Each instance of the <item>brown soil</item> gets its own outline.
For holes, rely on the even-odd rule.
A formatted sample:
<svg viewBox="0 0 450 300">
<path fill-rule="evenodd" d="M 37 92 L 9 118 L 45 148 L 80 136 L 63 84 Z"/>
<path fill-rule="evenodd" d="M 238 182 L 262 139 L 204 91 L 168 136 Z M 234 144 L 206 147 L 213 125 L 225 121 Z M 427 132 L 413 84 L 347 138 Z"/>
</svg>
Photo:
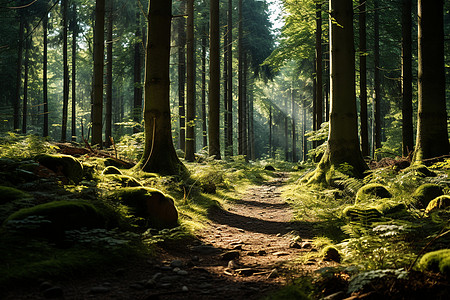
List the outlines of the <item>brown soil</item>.
<svg viewBox="0 0 450 300">
<path fill-rule="evenodd" d="M 313 236 L 312 226 L 307 223 L 292 222 L 292 210 L 282 197 L 279 189 L 287 178 L 287 173 L 276 173 L 277 177 L 263 185 L 251 187 L 241 199 L 229 203 L 225 209 L 214 208 L 209 214 L 210 221 L 206 228 L 197 234 L 197 239 L 174 243 L 167 243 L 159 249 L 157 257 L 145 261 L 137 260 L 118 270 L 105 271 L 102 276 L 86 274 L 85 278 L 78 278 L 71 281 L 53 280 L 52 284 L 61 287 L 64 293 L 65 299 L 261 299 L 284 284 L 301 268 L 308 271 L 333 264 L 312 259 L 304 265 L 296 262 L 300 256 L 316 250 L 310 243 Z M 45 299 L 38 285 L 12 292 L 6 299 Z M 179 262 L 181 272 L 177 273 L 172 264 Z M 301 240 L 293 241 L 296 236 L 301 236 Z"/>
</svg>

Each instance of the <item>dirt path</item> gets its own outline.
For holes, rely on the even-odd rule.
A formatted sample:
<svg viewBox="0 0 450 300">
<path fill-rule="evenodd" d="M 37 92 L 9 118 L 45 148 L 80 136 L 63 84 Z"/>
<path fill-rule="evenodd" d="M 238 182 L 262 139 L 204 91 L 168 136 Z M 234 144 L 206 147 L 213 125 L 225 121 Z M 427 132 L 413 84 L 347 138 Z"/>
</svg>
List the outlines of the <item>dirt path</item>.
<svg viewBox="0 0 450 300">
<path fill-rule="evenodd" d="M 311 225 L 291 222 L 293 216 L 292 211 L 281 196 L 280 188 L 287 179 L 287 173 L 275 173 L 276 177 L 272 180 L 259 186 L 251 187 L 241 199 L 229 203 L 225 210 L 217 208 L 210 212 L 209 217 L 211 221 L 205 229 L 197 234 L 197 240 L 167 244 L 160 250 L 156 258 L 146 261 L 130 262 L 130 266 L 111 272 L 105 272 L 101 278 L 88 276 L 68 282 L 64 281 L 51 283 L 61 288 L 66 299 L 260 299 L 286 282 L 290 270 L 300 268 L 295 262 L 301 255 L 314 250 L 311 245 L 312 231 Z M 11 299 L 45 299 L 38 286 L 20 295 L 14 294 Z M 312 261 L 309 268 L 320 268 L 325 263 Z M 295 242 L 294 236 L 300 236 L 303 240 Z"/>
</svg>

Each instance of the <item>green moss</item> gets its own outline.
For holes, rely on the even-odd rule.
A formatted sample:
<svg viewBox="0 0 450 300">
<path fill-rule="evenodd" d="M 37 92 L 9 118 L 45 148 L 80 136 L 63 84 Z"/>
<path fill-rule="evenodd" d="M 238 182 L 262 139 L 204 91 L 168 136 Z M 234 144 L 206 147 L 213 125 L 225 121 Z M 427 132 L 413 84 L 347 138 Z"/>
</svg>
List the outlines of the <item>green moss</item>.
<svg viewBox="0 0 450 300">
<path fill-rule="evenodd" d="M 32 196 L 27 193 L 17 189 L 11 187 L 1 186 L 0 187 L 0 205 L 3 204 L 8 203 L 13 201 L 28 198 L 32 198 L 30 197 Z"/>
<path fill-rule="evenodd" d="M 39 163 L 57 173 L 61 172 L 68 180 L 74 183 L 79 183 L 83 176 L 83 167 L 81 163 L 75 158 L 71 156 L 67 155 L 60 154 L 56 155 L 47 154 L 43 154 L 36 157 L 36 159 Z"/>
<path fill-rule="evenodd" d="M 371 183 L 373 184 L 368 184 L 360 188 L 357 193 L 356 196 L 355 202 L 358 203 L 368 199 L 369 198 L 391 198 L 392 194 L 388 191 L 386 187 L 380 184 L 376 183 Z"/>
<path fill-rule="evenodd" d="M 442 195 L 430 201 L 426 208 L 425 213 L 429 213 L 437 210 L 444 209 L 450 207 L 450 196 L 448 195 Z"/>
<path fill-rule="evenodd" d="M 134 178 L 130 176 L 126 175 L 112 174 L 107 174 L 109 175 L 104 175 L 104 179 L 114 181 L 121 184 L 123 188 L 124 187 L 138 187 L 142 186 L 141 183 Z"/>
<path fill-rule="evenodd" d="M 9 228 L 50 238 L 60 239 L 64 235 L 64 231 L 74 229 L 78 229 L 84 227 L 88 228 L 105 227 L 106 221 L 103 215 L 91 204 L 85 201 L 79 200 L 73 200 L 71 201 L 56 201 L 38 205 L 30 208 L 25 208 L 18 211 L 9 216 L 3 224 Z"/>
<path fill-rule="evenodd" d="M 432 171 L 429 170 L 425 165 L 421 164 L 414 164 L 409 167 L 403 170 L 404 173 L 413 172 L 414 174 L 415 175 L 421 177 L 435 177 L 436 175 L 436 173 Z"/>
<path fill-rule="evenodd" d="M 330 246 L 326 246 L 322 251 L 322 256 L 323 260 L 327 261 L 331 261 L 340 262 L 341 260 L 341 256 L 338 250 L 333 246 L 329 245 Z"/>
<path fill-rule="evenodd" d="M 439 185 L 435 184 L 427 183 L 418 187 L 413 194 L 413 199 L 415 200 L 415 204 L 420 208 L 426 208 L 430 201 L 442 195 L 443 195 L 443 193 L 442 189 Z"/>
<path fill-rule="evenodd" d="M 343 215 L 351 222 L 360 223 L 358 224 L 365 225 L 369 225 L 373 223 L 373 222 L 377 222 L 381 220 L 382 214 L 379 210 L 373 207 L 364 207 L 356 205 L 352 205 L 354 206 L 349 206 L 344 209 L 343 211 Z"/>
<path fill-rule="evenodd" d="M 450 275 L 450 249 L 443 249 L 427 253 L 423 255 L 418 264 L 419 269 L 426 270 L 434 272 L 439 272 L 446 275 Z"/>
<path fill-rule="evenodd" d="M 122 173 L 117 167 L 113 166 L 109 166 L 107 167 L 102 171 L 102 175 L 114 174 L 123 175 Z"/>
</svg>

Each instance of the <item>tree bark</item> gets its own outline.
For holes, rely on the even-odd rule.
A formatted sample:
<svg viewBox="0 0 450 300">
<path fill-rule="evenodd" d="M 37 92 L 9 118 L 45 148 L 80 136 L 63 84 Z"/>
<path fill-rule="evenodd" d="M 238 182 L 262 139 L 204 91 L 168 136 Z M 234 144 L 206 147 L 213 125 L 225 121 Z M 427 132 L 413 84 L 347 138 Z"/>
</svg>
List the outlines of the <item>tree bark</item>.
<svg viewBox="0 0 450 300">
<path fill-rule="evenodd" d="M 93 94 L 92 121 L 92 145 L 98 145 L 99 148 L 102 148 L 102 137 L 103 91 L 103 78 L 104 56 L 104 28 L 105 6 L 105 0 L 96 0 L 94 35 L 94 71 L 93 75 L 94 79 Z"/>
<path fill-rule="evenodd" d="M 418 163 L 426 159 L 433 158 L 449 154 L 450 147 L 448 139 L 445 88 L 444 40 L 443 21 L 443 12 L 444 0 L 430 1 L 418 0 L 418 17 L 419 21 L 418 42 L 418 119 L 416 144 L 413 161 Z"/>
<path fill-rule="evenodd" d="M 134 55 L 134 95 L 133 100 L 134 98 L 133 105 L 133 121 L 138 124 L 140 124 L 142 120 L 142 92 L 141 73 L 142 69 L 141 56 L 141 48 L 143 43 L 141 33 L 140 14 L 138 11 L 136 14 L 136 29 L 135 34 Z M 133 126 L 133 133 L 136 133 L 140 131 L 138 126 Z"/>
<path fill-rule="evenodd" d="M 297 162 L 296 143 L 296 122 L 295 97 L 295 91 L 294 87 L 291 87 L 291 104 L 292 124 L 292 160 L 293 162 Z"/>
<path fill-rule="evenodd" d="M 360 75 L 360 129 L 361 145 L 362 155 L 366 157 L 370 155 L 369 147 L 368 126 L 367 94 L 367 65 L 366 54 L 367 50 L 366 47 L 367 41 L 366 34 L 366 0 L 360 0 L 359 5 L 359 53 Z"/>
<path fill-rule="evenodd" d="M 228 56 L 227 52 L 228 48 L 227 46 L 229 42 L 228 41 L 228 27 L 224 25 L 224 32 L 223 39 L 224 43 L 223 52 L 223 93 L 224 115 L 224 156 L 228 158 L 228 147 L 229 149 L 228 142 L 228 125 L 229 127 L 228 120 L 228 103 L 227 99 L 228 91 Z"/>
<path fill-rule="evenodd" d="M 186 38 L 185 25 L 186 23 L 184 17 L 180 17 L 177 22 L 178 34 L 178 94 L 179 116 L 179 121 L 180 125 L 179 132 L 179 148 L 185 152 L 186 119 L 185 110 L 185 99 L 186 65 L 186 53 L 185 49 L 186 45 Z M 184 15 L 186 10 L 185 7 L 185 0 L 181 0 L 180 4 L 181 14 Z"/>
<path fill-rule="evenodd" d="M 381 148 L 381 96 L 380 63 L 380 50 L 379 21 L 379 0 L 375 0 L 374 3 L 374 68 L 374 93 L 375 95 L 373 109 L 374 121 L 374 125 L 372 138 L 373 155 L 376 159 L 375 150 Z"/>
<path fill-rule="evenodd" d="M 208 114 L 209 118 L 208 127 L 209 149 L 209 155 L 215 157 L 215 159 L 220 159 L 220 126 L 219 128 L 220 112 L 220 51 L 219 20 L 219 0 L 210 0 L 210 67 L 209 69 L 210 73 L 208 106 L 209 112 Z"/>
<path fill-rule="evenodd" d="M 330 33 L 330 46 L 331 54 L 330 58 L 331 78 L 331 85 L 330 89 L 331 99 L 330 128 L 326 150 L 316 170 L 310 178 L 309 182 L 326 182 L 326 173 L 334 169 L 339 169 L 342 164 L 347 164 L 352 168 L 345 167 L 350 175 L 358 177 L 362 177 L 364 171 L 368 169 L 361 154 L 358 136 L 355 84 L 355 69 L 353 31 L 353 13 L 352 0 L 330 0 L 330 11 L 331 13 L 329 21 Z"/>
<path fill-rule="evenodd" d="M 25 67 L 24 76 L 23 100 L 22 115 L 22 134 L 26 134 L 27 133 L 27 129 L 28 107 L 28 85 L 29 63 L 29 53 L 31 45 L 31 35 L 30 35 L 25 42 L 25 56 L 24 69 Z M 31 34 L 30 33 L 30 29 L 27 25 L 27 35 Z"/>
<path fill-rule="evenodd" d="M 285 97 L 284 100 L 284 107 L 283 111 L 284 117 L 284 143 L 285 157 L 285 161 L 289 161 L 289 144 L 288 139 L 289 141 L 288 126 L 288 118 L 289 120 L 288 113 L 288 104 L 287 97 Z"/>
<path fill-rule="evenodd" d="M 143 155 L 138 165 L 141 166 L 143 171 L 171 175 L 179 174 L 183 175 L 187 172 L 184 166 L 178 158 L 172 140 L 169 92 L 170 86 L 169 72 L 170 48 L 171 15 L 172 1 L 150 0 L 147 17 L 148 21 L 145 65 L 144 108 L 144 121 L 145 143 Z"/>
<path fill-rule="evenodd" d="M 44 109 L 43 122 L 43 136 L 46 137 L 49 135 L 48 128 L 48 113 L 49 115 L 48 106 L 48 83 L 47 76 L 48 52 L 48 37 L 47 39 L 48 31 L 48 14 L 46 13 L 43 20 L 43 76 L 43 105 Z"/>
<path fill-rule="evenodd" d="M 63 101 L 62 118 L 61 137 L 61 141 L 67 141 L 67 132 L 68 114 L 69 92 L 69 77 L 68 54 L 68 26 L 67 22 L 68 16 L 68 0 L 62 0 L 63 36 Z"/>
<path fill-rule="evenodd" d="M 414 150 L 413 123 L 412 90 L 412 39 L 411 35 L 412 25 L 412 19 L 411 15 L 412 5 L 412 0 L 402 0 L 402 152 L 403 156 L 407 156 Z"/>
<path fill-rule="evenodd" d="M 238 0 L 238 19 L 239 17 L 238 26 L 238 155 L 244 155 L 244 114 L 243 91 L 243 35 L 242 4 L 242 0 Z"/>
<path fill-rule="evenodd" d="M 186 141 L 185 160 L 191 162 L 195 160 L 195 147 L 196 143 L 195 136 L 195 117 L 196 113 L 195 84 L 195 75 L 194 46 L 194 0 L 187 0 L 187 41 L 186 39 L 187 47 L 187 114 Z"/>
<path fill-rule="evenodd" d="M 306 126 L 307 110 L 306 101 L 304 98 L 302 101 L 302 110 L 303 114 L 302 123 L 302 150 L 303 162 L 306 162 L 307 160 L 308 147 L 307 144 L 307 138 L 305 134 L 306 132 Z"/>
<path fill-rule="evenodd" d="M 269 108 L 269 158 L 271 158 L 273 157 L 273 153 L 272 148 L 273 148 L 272 139 L 272 133 L 273 129 L 272 122 L 273 124 L 272 117 L 272 105 L 270 105 Z"/>
<path fill-rule="evenodd" d="M 227 126 L 227 141 L 225 150 L 228 156 L 233 156 L 233 93 L 233 55 L 232 51 L 233 39 L 233 22 L 232 18 L 233 10 L 233 0 L 228 0 L 227 26 L 228 31 L 227 58 L 227 108 L 226 112 Z"/>
<path fill-rule="evenodd" d="M 206 41 L 207 35 L 207 31 L 206 26 L 204 26 L 202 32 L 201 45 L 202 51 L 201 55 L 202 71 L 201 87 L 202 85 L 201 92 L 201 96 L 202 118 L 202 130 L 203 144 L 203 148 L 207 147 L 208 144 L 207 139 L 208 141 L 207 134 L 207 124 L 206 101 L 206 57 L 207 39 Z"/>
<path fill-rule="evenodd" d="M 24 15 L 20 13 L 20 17 L 18 44 L 17 49 L 18 47 L 17 69 L 16 70 L 16 95 L 15 99 L 13 103 L 13 126 L 14 130 L 19 130 L 20 126 L 20 108 L 21 94 L 22 72 L 23 50 L 25 24 Z"/>
<path fill-rule="evenodd" d="M 107 45 L 106 54 L 107 58 L 106 59 L 107 63 L 106 70 L 106 92 L 105 115 L 105 147 L 111 147 L 112 127 L 112 92 L 113 94 L 112 85 L 112 74 L 113 52 L 113 0 L 108 0 L 108 13 L 107 20 L 108 18 L 107 39 L 106 43 Z"/>
<path fill-rule="evenodd" d="M 316 130 L 320 129 L 323 121 L 323 95 L 322 64 L 322 16 L 321 7 L 322 5 L 319 1 L 316 5 L 316 26 L 315 43 L 316 41 L 315 48 L 315 62 L 316 84 L 316 88 L 315 92 L 317 97 L 315 98 L 316 102 L 315 110 L 316 116 L 315 120 L 317 125 L 315 126 Z"/>
<path fill-rule="evenodd" d="M 73 3 L 72 10 L 73 17 L 72 22 L 72 66 L 72 88 L 71 92 L 72 98 L 71 124 L 71 140 L 76 142 L 76 57 L 77 37 L 78 33 L 77 16 L 77 8 L 75 0 Z"/>
</svg>

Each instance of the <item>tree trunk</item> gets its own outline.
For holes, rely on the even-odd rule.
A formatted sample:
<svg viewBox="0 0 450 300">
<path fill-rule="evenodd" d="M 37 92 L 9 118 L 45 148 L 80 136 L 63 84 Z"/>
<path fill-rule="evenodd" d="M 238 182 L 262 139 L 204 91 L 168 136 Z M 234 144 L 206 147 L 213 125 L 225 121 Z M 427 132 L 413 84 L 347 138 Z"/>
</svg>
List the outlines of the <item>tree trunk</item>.
<svg viewBox="0 0 450 300">
<path fill-rule="evenodd" d="M 24 76 L 23 100 L 22 121 L 22 134 L 26 134 L 27 133 L 27 129 L 28 107 L 28 84 L 29 62 L 29 53 L 31 45 L 31 40 L 30 29 L 27 25 L 27 35 L 30 35 L 25 42 L 25 56 L 24 69 L 25 67 Z"/>
<path fill-rule="evenodd" d="M 207 31 L 206 27 L 207 26 L 203 27 L 203 32 L 201 41 L 202 45 L 202 81 L 201 98 L 202 104 L 201 102 L 202 108 L 202 130 L 203 144 L 203 148 L 208 147 L 207 124 L 206 101 L 206 57 L 207 39 L 206 41 Z"/>
<path fill-rule="evenodd" d="M 43 104 L 44 108 L 43 123 L 43 136 L 46 137 L 49 135 L 48 128 L 48 90 L 47 69 L 48 57 L 47 53 L 48 49 L 48 41 L 47 37 L 48 33 L 48 14 L 46 13 L 43 20 L 43 76 Z"/>
<path fill-rule="evenodd" d="M 302 124 L 302 136 L 303 162 L 306 162 L 307 160 L 308 147 L 307 146 L 307 138 L 305 134 L 306 132 L 306 126 L 307 110 L 306 101 L 304 98 L 302 101 L 302 109 L 303 113 Z"/>
<path fill-rule="evenodd" d="M 430 1 L 418 0 L 418 17 L 419 21 L 418 42 L 418 119 L 416 144 L 413 161 L 418 163 L 424 160 L 450 154 L 449 153 L 450 148 L 448 139 L 445 88 L 444 40 L 443 21 L 443 12 L 444 0 Z"/>
<path fill-rule="evenodd" d="M 187 23 L 187 90 L 187 114 L 186 141 L 185 160 L 191 162 L 195 160 L 195 147 L 196 143 L 195 136 L 195 123 L 196 109 L 195 86 L 195 71 L 194 50 L 195 52 L 194 43 L 194 0 L 187 0 L 187 16 L 188 14 Z"/>
<path fill-rule="evenodd" d="M 296 118 L 295 103 L 295 91 L 294 87 L 291 87 L 291 102 L 292 126 L 292 160 L 293 162 L 297 162 L 296 143 L 296 121 L 295 116 Z"/>
<path fill-rule="evenodd" d="M 325 152 L 316 170 L 310 178 L 310 182 L 326 182 L 326 174 L 334 169 L 339 169 L 340 165 L 345 163 L 351 166 L 351 171 L 347 166 L 343 170 L 349 171 L 348 175 L 362 177 L 364 171 L 368 169 L 361 154 L 358 136 L 355 84 L 355 69 L 353 31 L 353 13 L 352 0 L 330 0 L 330 10 L 331 14 L 329 19 L 330 35 L 330 46 L 331 54 L 330 58 L 331 76 L 331 102 L 330 125 L 327 147 Z"/>
<path fill-rule="evenodd" d="M 111 147 L 112 127 L 112 74 L 113 52 L 113 0 L 108 0 L 108 17 L 107 40 L 106 42 L 107 46 L 106 53 L 107 57 L 106 59 L 107 63 L 106 70 L 106 92 L 105 115 L 105 143 L 106 147 Z"/>
<path fill-rule="evenodd" d="M 21 89 L 22 77 L 23 43 L 25 26 L 25 22 L 24 18 L 22 14 L 20 14 L 19 36 L 18 39 L 18 54 L 16 74 L 16 96 L 13 105 L 13 124 L 14 130 L 19 130 L 20 126 L 20 111 Z"/>
<path fill-rule="evenodd" d="M 76 2 L 73 2 L 72 12 L 73 16 L 72 23 L 73 28 L 72 29 L 72 88 L 71 92 L 72 97 L 71 126 L 71 140 L 76 142 L 76 57 L 77 37 L 78 33 L 77 16 L 77 11 Z"/>
<path fill-rule="evenodd" d="M 227 141 L 225 150 L 228 156 L 233 156 L 233 93 L 233 57 L 232 53 L 233 37 L 233 22 L 232 18 L 233 6 L 233 0 L 228 0 L 227 26 L 228 30 L 227 58 L 227 108 L 226 112 L 227 126 Z"/>
<path fill-rule="evenodd" d="M 178 93 L 179 115 L 179 121 L 180 125 L 179 132 L 179 148 L 185 152 L 186 117 L 185 114 L 185 93 L 186 71 L 186 53 L 185 49 L 186 45 L 185 18 L 180 16 L 177 23 L 178 33 Z M 181 14 L 185 14 L 185 0 L 181 0 L 180 5 Z"/>
<path fill-rule="evenodd" d="M 220 112 L 220 55 L 219 12 L 219 0 L 210 0 L 210 69 L 209 67 L 210 74 L 208 106 L 209 112 L 208 114 L 209 118 L 208 127 L 209 149 L 209 155 L 215 157 L 215 159 L 220 159 L 220 126 L 219 128 Z"/>
<path fill-rule="evenodd" d="M 243 54 L 243 58 L 242 83 L 242 92 L 243 120 L 243 129 L 242 127 L 243 133 L 243 154 L 245 157 L 247 161 L 248 157 L 248 108 L 247 89 L 248 67 L 248 54 L 245 50 Z"/>
<path fill-rule="evenodd" d="M 93 94 L 92 121 L 92 144 L 102 148 L 102 133 L 103 87 L 103 77 L 104 55 L 104 28 L 105 6 L 105 0 L 96 0 L 94 35 L 94 68 L 93 75 L 94 79 Z"/>
<path fill-rule="evenodd" d="M 269 158 L 272 158 L 273 156 L 273 152 L 272 133 L 273 129 L 272 122 L 273 124 L 272 117 L 272 105 L 270 105 L 269 108 Z"/>
<path fill-rule="evenodd" d="M 148 19 L 145 68 L 144 107 L 144 123 L 145 141 L 144 152 L 139 164 L 145 172 L 152 172 L 171 175 L 178 174 L 184 174 L 187 172 L 184 166 L 178 158 L 172 141 L 171 120 L 169 93 L 170 86 L 169 71 L 170 49 L 171 13 L 172 1 L 149 0 Z"/>
<path fill-rule="evenodd" d="M 362 155 L 366 157 L 370 155 L 369 147 L 368 128 L 368 121 L 367 98 L 367 66 L 366 53 L 367 51 L 366 46 L 367 42 L 366 33 L 366 0 L 360 0 L 359 5 L 359 52 L 360 74 L 360 129 L 361 145 Z"/>
<path fill-rule="evenodd" d="M 373 151 L 373 155 L 376 159 L 375 150 L 381 148 L 381 97 L 380 84 L 381 86 L 380 77 L 380 49 L 379 45 L 380 41 L 379 30 L 379 0 L 375 0 L 374 3 L 374 68 L 375 66 L 374 75 L 374 93 L 375 95 L 373 108 L 374 120 L 373 136 L 372 137 L 373 141 L 372 143 Z"/>
<path fill-rule="evenodd" d="M 287 111 L 288 111 L 288 104 L 287 97 L 285 97 L 284 100 L 284 107 L 283 111 L 284 117 L 284 139 L 285 157 L 285 161 L 289 161 L 289 141 L 288 143 L 289 138 L 288 129 L 288 119 L 289 119 Z"/>
<path fill-rule="evenodd" d="M 141 73 L 142 69 L 141 56 L 141 48 L 143 43 L 141 33 L 140 14 L 138 11 L 136 14 L 136 25 L 135 38 L 136 40 L 134 46 L 134 86 L 133 117 L 133 121 L 138 124 L 140 124 L 142 120 L 142 92 Z M 138 126 L 133 126 L 133 133 L 136 133 L 140 131 Z"/>
<path fill-rule="evenodd" d="M 227 99 L 228 91 L 228 56 L 227 52 L 228 48 L 228 27 L 224 25 L 224 34 L 223 38 L 224 42 L 223 53 L 223 93 L 224 115 L 224 156 L 228 158 L 228 147 L 229 149 L 228 142 L 228 125 L 229 127 L 228 120 L 228 103 Z"/>
<path fill-rule="evenodd" d="M 411 35 L 412 25 L 412 19 L 411 15 L 412 5 L 412 0 L 402 0 L 402 152 L 403 156 L 408 156 L 413 150 L 414 145 L 413 128 L 413 119 L 412 96 L 412 39 Z"/>
<path fill-rule="evenodd" d="M 68 26 L 67 22 L 68 16 L 68 0 L 62 0 L 62 7 L 63 29 L 63 101 L 62 118 L 61 137 L 61 141 L 66 141 L 67 137 L 68 110 L 69 96 L 69 77 L 68 54 Z"/>
<path fill-rule="evenodd" d="M 243 30 L 242 17 L 243 19 L 242 8 L 242 0 L 238 0 L 238 19 L 239 17 L 238 26 L 238 155 L 244 155 L 244 118 L 243 87 Z"/>
<path fill-rule="evenodd" d="M 320 129 L 323 121 L 323 94 L 322 90 L 323 86 L 322 75 L 322 15 L 321 8 L 322 4 L 318 2 L 316 5 L 316 32 L 315 39 L 316 37 L 315 54 L 315 61 L 316 83 L 316 91 L 315 89 L 316 96 L 315 101 L 316 99 L 316 111 L 315 109 L 316 117 L 316 127 L 315 125 L 316 130 Z"/>
</svg>

